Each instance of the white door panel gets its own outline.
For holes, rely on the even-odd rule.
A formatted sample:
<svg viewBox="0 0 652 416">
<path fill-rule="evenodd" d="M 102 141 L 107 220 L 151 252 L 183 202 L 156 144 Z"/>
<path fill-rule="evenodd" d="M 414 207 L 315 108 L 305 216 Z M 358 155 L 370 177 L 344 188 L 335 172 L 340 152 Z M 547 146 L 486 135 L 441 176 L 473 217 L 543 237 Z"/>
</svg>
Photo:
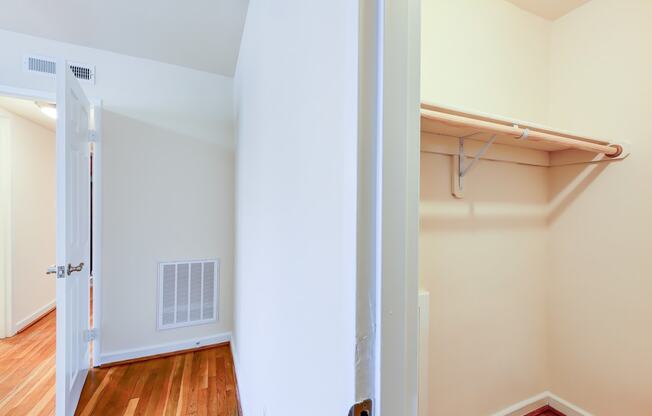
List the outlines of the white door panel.
<svg viewBox="0 0 652 416">
<path fill-rule="evenodd" d="M 57 209 L 57 283 L 56 384 L 56 416 L 73 415 L 83 387 L 90 363 L 88 334 L 89 320 L 90 194 L 90 158 L 89 135 L 90 103 L 66 62 L 60 60 L 57 64 Z"/>
</svg>

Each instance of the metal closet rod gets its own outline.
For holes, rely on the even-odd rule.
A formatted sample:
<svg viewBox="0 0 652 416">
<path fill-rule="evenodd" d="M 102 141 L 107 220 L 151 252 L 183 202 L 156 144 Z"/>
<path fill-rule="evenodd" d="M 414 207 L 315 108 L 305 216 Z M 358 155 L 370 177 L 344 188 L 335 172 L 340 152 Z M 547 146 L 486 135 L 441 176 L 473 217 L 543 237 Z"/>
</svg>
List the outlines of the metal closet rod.
<svg viewBox="0 0 652 416">
<path fill-rule="evenodd" d="M 423 117 L 446 124 L 458 127 L 470 127 L 487 133 L 513 136 L 515 140 L 527 137 L 526 140 L 541 141 L 549 142 L 576 149 L 598 153 L 602 153 L 611 158 L 620 156 L 624 149 L 619 145 L 606 145 L 580 140 L 516 126 L 512 126 L 481 120 L 421 108 L 421 113 Z"/>
</svg>

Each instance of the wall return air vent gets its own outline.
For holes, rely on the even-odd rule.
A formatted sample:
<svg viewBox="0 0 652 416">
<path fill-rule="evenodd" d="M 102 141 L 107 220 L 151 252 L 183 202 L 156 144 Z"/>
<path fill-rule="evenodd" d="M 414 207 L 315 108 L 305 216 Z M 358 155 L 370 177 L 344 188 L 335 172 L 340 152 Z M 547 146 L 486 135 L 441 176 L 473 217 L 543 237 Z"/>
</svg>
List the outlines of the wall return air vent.
<svg viewBox="0 0 652 416">
<path fill-rule="evenodd" d="M 184 261 L 163 263 L 159 263 L 158 274 L 158 329 L 168 329 L 202 324 L 216 321 L 218 317 L 219 291 L 219 260 L 202 260 L 200 261 Z"/>
<path fill-rule="evenodd" d="M 56 59 L 40 56 L 30 55 L 25 57 L 23 64 L 24 70 L 31 73 L 35 73 L 45 75 L 54 78 L 56 75 Z M 95 66 L 91 65 L 71 62 L 70 65 L 72 71 L 77 79 L 83 82 L 94 84 L 95 82 Z"/>
</svg>

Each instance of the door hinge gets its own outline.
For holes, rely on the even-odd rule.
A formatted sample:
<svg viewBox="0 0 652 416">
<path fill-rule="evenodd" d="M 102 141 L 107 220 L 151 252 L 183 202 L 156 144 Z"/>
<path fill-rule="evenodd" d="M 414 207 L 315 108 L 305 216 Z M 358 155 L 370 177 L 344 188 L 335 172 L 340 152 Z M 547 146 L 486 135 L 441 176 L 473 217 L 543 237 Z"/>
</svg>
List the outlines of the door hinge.
<svg viewBox="0 0 652 416">
<path fill-rule="evenodd" d="M 86 342 L 90 342 L 95 340 L 98 338 L 99 332 L 98 334 L 98 329 L 95 328 L 84 331 L 86 336 L 85 335 Z"/>
<path fill-rule="evenodd" d="M 355 404 L 351 409 L 348 416 L 372 416 L 372 399 L 367 399 Z"/>
<path fill-rule="evenodd" d="M 64 278 L 66 277 L 65 268 L 64 266 L 58 266 L 57 269 L 57 278 Z"/>
</svg>

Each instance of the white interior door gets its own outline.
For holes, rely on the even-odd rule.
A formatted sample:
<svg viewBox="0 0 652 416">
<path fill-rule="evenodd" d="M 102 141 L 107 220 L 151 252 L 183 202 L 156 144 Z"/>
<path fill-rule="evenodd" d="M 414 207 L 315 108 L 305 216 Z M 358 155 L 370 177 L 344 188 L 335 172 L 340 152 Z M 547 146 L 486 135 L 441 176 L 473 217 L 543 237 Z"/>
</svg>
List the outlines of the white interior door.
<svg viewBox="0 0 652 416">
<path fill-rule="evenodd" d="M 56 249 L 57 269 L 56 370 L 56 416 L 73 415 L 90 365 L 89 346 L 89 316 L 90 198 L 90 159 L 89 136 L 90 104 L 79 84 L 65 61 L 58 61 L 57 66 L 57 132 L 56 136 L 57 170 L 57 188 L 56 221 L 57 245 Z"/>
</svg>

